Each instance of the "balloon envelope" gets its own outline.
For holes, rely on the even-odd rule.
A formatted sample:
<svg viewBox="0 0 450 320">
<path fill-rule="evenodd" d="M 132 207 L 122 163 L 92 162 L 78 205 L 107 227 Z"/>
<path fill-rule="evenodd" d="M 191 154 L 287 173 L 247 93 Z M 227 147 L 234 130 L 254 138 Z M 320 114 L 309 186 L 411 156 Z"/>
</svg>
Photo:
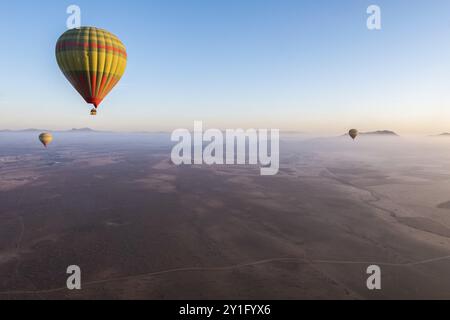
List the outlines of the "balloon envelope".
<svg viewBox="0 0 450 320">
<path fill-rule="evenodd" d="M 354 129 L 351 129 L 349 132 L 350 137 L 354 140 L 358 135 L 359 134 L 358 130 Z"/>
<path fill-rule="evenodd" d="M 85 100 L 87 103 L 92 104 L 97 108 L 103 100 L 119 81 L 125 72 L 127 61 L 127 56 L 126 49 L 120 39 L 108 31 L 92 27 L 81 27 L 81 28 L 69 30 L 62 35 L 57 42 L 56 47 L 56 56 L 57 62 L 61 70 L 67 79 Z"/>
<path fill-rule="evenodd" d="M 40 133 L 39 139 L 44 146 L 47 147 L 53 140 L 53 136 L 49 133 L 42 133 L 41 135 Z"/>
</svg>

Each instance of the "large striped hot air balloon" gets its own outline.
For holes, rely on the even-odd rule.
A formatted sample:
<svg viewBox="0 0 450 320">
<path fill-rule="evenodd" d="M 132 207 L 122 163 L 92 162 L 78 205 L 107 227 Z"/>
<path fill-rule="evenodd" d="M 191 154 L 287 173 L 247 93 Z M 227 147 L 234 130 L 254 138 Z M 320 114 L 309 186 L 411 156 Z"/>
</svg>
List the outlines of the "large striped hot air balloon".
<svg viewBox="0 0 450 320">
<path fill-rule="evenodd" d="M 92 115 L 96 115 L 96 109 L 107 95 L 119 81 L 125 72 L 127 61 L 127 55 L 125 47 L 118 37 L 105 30 L 92 27 L 80 27 L 82 28 L 68 30 L 59 39 L 56 46 L 56 56 L 58 64 L 65 76 L 85 100 L 88 104 L 93 104 L 95 108 L 90 111 Z"/>
</svg>

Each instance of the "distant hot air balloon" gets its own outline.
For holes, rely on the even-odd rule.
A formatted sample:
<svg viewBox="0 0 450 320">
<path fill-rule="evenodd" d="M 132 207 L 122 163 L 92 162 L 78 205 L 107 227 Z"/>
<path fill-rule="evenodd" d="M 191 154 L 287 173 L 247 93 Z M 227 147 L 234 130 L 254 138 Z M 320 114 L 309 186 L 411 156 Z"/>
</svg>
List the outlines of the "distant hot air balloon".
<svg viewBox="0 0 450 320">
<path fill-rule="evenodd" d="M 41 133 L 39 137 L 40 142 L 47 148 L 48 145 L 53 141 L 53 137 L 52 134 L 48 133 Z"/>
<path fill-rule="evenodd" d="M 356 138 L 359 134 L 358 130 L 354 129 L 352 129 L 349 131 L 349 135 L 354 141 Z"/>
<path fill-rule="evenodd" d="M 69 30 L 62 35 L 57 42 L 56 47 L 56 56 L 58 64 L 65 76 L 73 86 L 85 100 L 88 104 L 93 104 L 96 109 L 107 95 L 119 81 L 123 75 L 125 71 L 127 63 L 127 55 L 125 47 L 118 37 L 105 30 L 92 27 L 81 27 L 81 28 Z M 97 114 L 91 111 L 91 115 Z"/>
</svg>

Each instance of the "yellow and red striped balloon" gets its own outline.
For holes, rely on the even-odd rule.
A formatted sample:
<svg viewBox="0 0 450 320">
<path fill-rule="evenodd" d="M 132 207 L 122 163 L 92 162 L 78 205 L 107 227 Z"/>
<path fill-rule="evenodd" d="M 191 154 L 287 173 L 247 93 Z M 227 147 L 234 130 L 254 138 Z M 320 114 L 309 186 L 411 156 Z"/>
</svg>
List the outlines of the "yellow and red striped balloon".
<svg viewBox="0 0 450 320">
<path fill-rule="evenodd" d="M 53 141 L 53 137 L 52 134 L 48 133 L 41 133 L 39 137 L 40 142 L 47 148 L 48 145 Z"/>
<path fill-rule="evenodd" d="M 119 81 L 125 72 L 127 61 L 127 57 L 126 48 L 119 38 L 107 31 L 92 27 L 81 27 L 81 28 L 69 30 L 60 37 L 56 45 L 56 56 L 58 64 L 65 76 L 85 100 L 87 103 L 92 104 L 97 108 L 103 100 Z"/>
</svg>

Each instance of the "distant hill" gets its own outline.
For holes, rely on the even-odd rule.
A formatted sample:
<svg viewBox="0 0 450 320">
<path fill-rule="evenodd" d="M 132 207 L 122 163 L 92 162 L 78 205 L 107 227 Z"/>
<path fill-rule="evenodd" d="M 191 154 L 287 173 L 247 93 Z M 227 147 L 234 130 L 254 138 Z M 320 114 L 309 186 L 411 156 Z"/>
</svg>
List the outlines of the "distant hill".
<svg viewBox="0 0 450 320">
<path fill-rule="evenodd" d="M 380 131 L 366 132 L 360 132 L 359 135 L 362 136 L 378 136 L 395 137 L 399 137 L 399 135 L 393 131 L 387 130 L 378 130 Z M 347 133 L 343 135 L 346 136 L 350 135 Z"/>
<path fill-rule="evenodd" d="M 32 133 L 37 132 L 35 133 L 50 132 L 53 130 L 48 130 L 32 128 L 27 128 L 29 129 L 15 130 L 11 130 L 7 129 L 3 130 L 0 130 L 1 133 L 28 133 L 28 132 Z"/>
<path fill-rule="evenodd" d="M 372 135 L 389 136 L 400 136 L 393 131 L 385 130 L 379 130 L 381 131 L 367 132 L 363 132 L 359 134 L 362 135 Z"/>
<path fill-rule="evenodd" d="M 19 130 L 14 132 L 45 132 L 49 130 L 47 130 L 32 128 L 27 128 L 29 129 Z"/>
<path fill-rule="evenodd" d="M 446 137 L 450 136 L 450 133 L 444 132 L 446 133 L 443 133 L 436 136 L 438 137 Z"/>
<path fill-rule="evenodd" d="M 51 130 L 43 129 L 31 128 L 27 128 L 29 129 L 15 130 L 7 130 L 9 129 L 4 130 L 0 130 L 0 132 L 15 132 L 19 133 L 24 132 L 22 133 L 31 132 L 68 132 L 83 133 L 87 133 L 92 132 L 90 133 L 99 132 L 103 132 L 101 131 L 96 131 L 92 129 L 88 128 L 79 128 L 81 129 L 74 128 L 70 130 Z"/>
<path fill-rule="evenodd" d="M 30 129 L 14 130 L 5 129 L 0 131 L 0 133 L 37 133 L 48 132 L 57 133 L 90 134 L 88 133 L 97 134 L 146 134 L 155 135 L 153 134 L 164 135 L 171 134 L 170 132 L 160 131 L 131 131 L 127 132 L 111 131 L 96 130 L 89 128 L 73 128 L 69 130 L 52 130 L 44 129 L 28 128 Z"/>
<path fill-rule="evenodd" d="M 83 133 L 92 132 L 96 132 L 96 131 L 90 128 L 83 128 L 77 129 L 79 128 L 74 128 L 69 131 L 70 132 L 85 132 Z"/>
</svg>

